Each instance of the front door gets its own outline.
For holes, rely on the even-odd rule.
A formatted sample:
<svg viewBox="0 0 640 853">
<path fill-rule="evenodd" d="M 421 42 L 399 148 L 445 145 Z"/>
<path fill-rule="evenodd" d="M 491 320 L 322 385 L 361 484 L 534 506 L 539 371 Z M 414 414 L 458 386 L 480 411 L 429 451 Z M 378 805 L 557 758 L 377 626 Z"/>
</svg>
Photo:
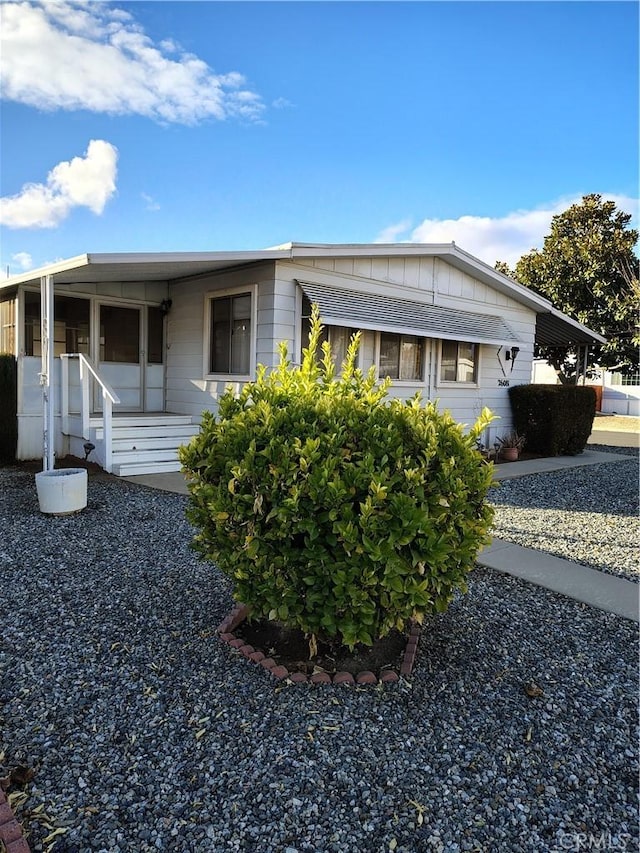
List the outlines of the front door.
<svg viewBox="0 0 640 853">
<path fill-rule="evenodd" d="M 143 354 L 141 346 L 142 334 L 142 312 L 141 308 L 100 303 L 99 308 L 99 338 L 98 371 L 111 386 L 120 399 L 119 411 L 143 411 Z M 101 388 L 96 387 L 95 392 L 94 407 L 97 412 L 102 410 Z"/>
</svg>

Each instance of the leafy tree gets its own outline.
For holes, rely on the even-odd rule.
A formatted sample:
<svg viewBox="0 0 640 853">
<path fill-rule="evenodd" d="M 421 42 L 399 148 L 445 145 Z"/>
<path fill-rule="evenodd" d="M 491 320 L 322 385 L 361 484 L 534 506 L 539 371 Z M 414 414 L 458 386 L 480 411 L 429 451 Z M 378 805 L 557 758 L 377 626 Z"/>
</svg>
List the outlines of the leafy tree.
<svg viewBox="0 0 640 853">
<path fill-rule="evenodd" d="M 638 279 L 638 260 L 634 253 L 639 232 L 628 227 L 632 216 L 617 209 L 614 201 L 603 201 L 601 195 L 591 194 L 552 219 L 550 234 L 545 238 L 542 250 L 535 249 L 521 257 L 512 272 L 504 262 L 496 263 L 496 269 L 509 275 L 548 299 L 560 310 L 607 338 L 606 344 L 594 349 L 592 361 L 600 366 L 626 374 L 637 371 L 640 331 L 637 314 L 640 308 L 640 287 Z M 535 353 L 547 359 L 558 371 L 562 381 L 569 381 L 576 370 L 576 362 L 570 358 L 568 349 L 539 347 Z"/>
</svg>

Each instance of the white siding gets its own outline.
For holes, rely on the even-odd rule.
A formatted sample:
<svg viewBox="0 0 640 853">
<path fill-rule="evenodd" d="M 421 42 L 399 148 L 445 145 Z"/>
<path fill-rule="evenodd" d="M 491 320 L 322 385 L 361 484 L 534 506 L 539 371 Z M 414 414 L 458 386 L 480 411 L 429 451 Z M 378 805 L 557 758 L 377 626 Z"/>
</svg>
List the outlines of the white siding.
<svg viewBox="0 0 640 853">
<path fill-rule="evenodd" d="M 357 258 L 341 258 L 333 260 L 324 258 L 316 259 L 297 259 L 295 265 L 303 269 L 299 276 L 304 279 L 304 268 L 315 270 L 336 273 L 361 279 L 372 279 L 381 282 L 421 290 L 433 291 L 435 259 L 414 257 L 400 258 Z M 279 269 L 285 266 L 287 262 L 279 262 Z"/>
<path fill-rule="evenodd" d="M 166 411 L 189 414 L 197 421 L 203 410 L 215 410 L 219 398 L 229 384 L 239 389 L 242 383 L 236 381 L 207 379 L 204 370 L 204 347 L 206 334 L 205 299 L 207 293 L 245 287 L 257 287 L 255 342 L 255 362 L 271 367 L 278 361 L 278 341 L 286 340 L 291 349 L 295 338 L 296 304 L 296 289 L 293 281 L 274 281 L 274 267 L 272 262 L 176 283 L 170 287 L 170 296 L 173 302 L 168 318 L 168 345 L 166 391 Z"/>
<path fill-rule="evenodd" d="M 90 283 L 55 284 L 55 293 L 61 295 L 93 296 L 111 299 L 153 303 L 158 304 L 168 296 L 168 282 L 103 282 L 98 284 Z"/>
</svg>

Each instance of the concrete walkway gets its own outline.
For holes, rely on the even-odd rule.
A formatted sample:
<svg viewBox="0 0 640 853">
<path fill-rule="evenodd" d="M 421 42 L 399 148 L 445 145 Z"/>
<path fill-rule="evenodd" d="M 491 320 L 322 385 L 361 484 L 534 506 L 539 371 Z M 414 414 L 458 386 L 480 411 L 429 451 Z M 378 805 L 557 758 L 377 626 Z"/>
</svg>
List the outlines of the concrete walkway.
<svg viewBox="0 0 640 853">
<path fill-rule="evenodd" d="M 528 581 L 600 609 L 640 622 L 640 585 L 632 581 L 590 568 L 546 553 L 494 538 L 492 544 L 481 552 L 477 559 L 478 564 Z M 496 467 L 496 481 L 596 464 L 628 461 L 632 456 L 586 449 L 583 453 L 576 456 L 551 457 L 504 464 Z M 627 441 L 636 437 L 628 434 Z M 630 443 L 616 446 L 634 446 Z"/>
<path fill-rule="evenodd" d="M 520 578 L 594 607 L 640 623 L 640 586 L 632 581 L 603 572 L 532 549 L 526 548 L 494 537 L 492 544 L 480 553 L 477 559 L 479 565 Z"/>
<path fill-rule="evenodd" d="M 576 456 L 566 456 L 550 457 L 506 463 L 496 466 L 495 473 L 495 480 L 509 479 L 547 472 L 552 472 L 572 468 L 619 461 L 628 461 L 630 457 L 626 455 L 586 449 L 582 453 Z"/>
<path fill-rule="evenodd" d="M 495 538 L 492 544 L 481 552 L 477 560 L 479 565 L 520 578 L 600 609 L 640 623 L 640 584 L 538 551 Z M 629 460 L 630 456 L 586 449 L 583 453 L 577 456 L 556 457 L 521 461 L 496 466 L 496 480 L 500 480 L 603 463 L 613 463 Z M 188 494 L 184 476 L 178 472 L 156 475 L 141 475 L 124 478 L 129 481 L 153 488 L 183 494 Z"/>
</svg>

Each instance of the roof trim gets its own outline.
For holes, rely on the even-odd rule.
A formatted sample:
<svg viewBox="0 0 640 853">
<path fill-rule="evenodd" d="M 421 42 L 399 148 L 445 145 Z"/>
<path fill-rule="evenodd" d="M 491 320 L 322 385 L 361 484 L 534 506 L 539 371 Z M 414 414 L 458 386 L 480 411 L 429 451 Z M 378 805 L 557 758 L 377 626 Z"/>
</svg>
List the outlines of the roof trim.
<svg viewBox="0 0 640 853">
<path fill-rule="evenodd" d="M 35 282 L 48 275 L 56 276 L 63 284 L 65 273 L 75 273 L 73 281 L 83 280 L 77 275 L 83 268 L 93 276 L 99 276 L 102 268 L 108 276 L 114 268 L 144 269 L 148 272 L 149 267 L 157 267 L 153 279 L 144 279 L 142 271 L 139 280 L 175 280 L 193 275 L 216 271 L 227 266 L 235 266 L 245 263 L 287 259 L 291 256 L 288 250 L 269 249 L 263 250 L 212 252 L 121 253 L 89 253 L 47 265 L 6 279 L 0 282 L 0 290 L 6 287 Z M 162 268 L 184 266 L 184 275 L 177 276 L 165 274 Z M 92 276 L 91 281 L 99 280 Z"/>
</svg>

